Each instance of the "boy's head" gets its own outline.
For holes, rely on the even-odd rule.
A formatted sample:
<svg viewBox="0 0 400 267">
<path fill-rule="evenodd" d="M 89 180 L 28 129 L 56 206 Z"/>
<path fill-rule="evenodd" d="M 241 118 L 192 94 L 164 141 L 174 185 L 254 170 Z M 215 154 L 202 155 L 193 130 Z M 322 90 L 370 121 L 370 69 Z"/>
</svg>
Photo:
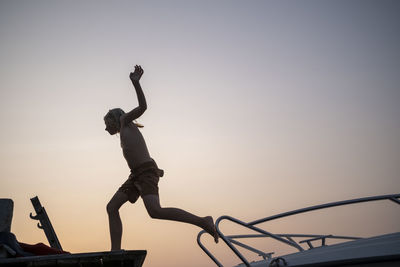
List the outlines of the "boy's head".
<svg viewBox="0 0 400 267">
<path fill-rule="evenodd" d="M 121 114 L 122 116 L 125 112 L 121 109 L 119 108 L 115 108 L 110 110 L 109 111 L 104 117 L 104 121 L 106 125 L 106 126 L 105 130 L 109 132 L 112 136 L 113 135 L 119 132 L 121 127 L 120 120 Z"/>
</svg>

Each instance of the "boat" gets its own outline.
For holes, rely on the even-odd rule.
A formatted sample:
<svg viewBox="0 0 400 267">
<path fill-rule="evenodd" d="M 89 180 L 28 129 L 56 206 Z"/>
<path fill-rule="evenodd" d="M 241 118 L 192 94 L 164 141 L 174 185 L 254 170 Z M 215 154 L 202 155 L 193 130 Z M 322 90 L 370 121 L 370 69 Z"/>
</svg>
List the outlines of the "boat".
<svg viewBox="0 0 400 267">
<path fill-rule="evenodd" d="M 71 253 L 63 251 L 55 231 L 52 225 L 45 209 L 41 204 L 37 196 L 30 200 L 37 214 L 34 216 L 30 213 L 30 218 L 40 222 L 36 225 L 44 231 L 50 246 L 40 243 L 33 245 L 26 244 L 18 242 L 14 234 L 10 232 L 13 203 L 12 199 L 2 199 L 1 203 L 5 204 L 1 207 L 4 209 L 2 218 L 4 230 L 0 231 L 0 267 L 29 267 L 33 266 L 50 267 L 69 267 L 73 266 L 82 267 L 113 267 L 117 266 L 134 267 L 142 267 L 147 254 L 147 250 L 125 250 L 83 253 Z"/>
<path fill-rule="evenodd" d="M 330 234 L 273 234 L 259 227 L 259 224 L 299 214 L 304 214 L 313 211 L 335 207 L 369 202 L 382 201 L 392 201 L 400 206 L 400 194 L 392 194 L 346 200 L 317 205 L 282 213 L 249 222 L 244 222 L 236 218 L 229 216 L 221 216 L 216 221 L 216 228 L 219 235 L 226 245 L 231 249 L 233 254 L 242 262 L 235 267 L 259 267 L 263 266 L 272 267 L 280 267 L 284 266 L 293 267 L 330 266 L 347 266 L 356 267 L 360 266 L 371 267 L 385 267 L 400 266 L 400 232 L 390 233 L 376 236 L 366 237 L 342 236 Z M 244 243 L 244 240 L 252 238 L 271 238 L 288 246 L 295 248 L 298 252 L 273 257 L 274 252 L 264 251 Z M 220 225 L 222 221 L 229 221 L 256 232 L 258 234 L 246 235 L 225 235 L 222 231 Z M 200 231 L 197 237 L 197 242 L 200 247 L 210 258 L 217 266 L 223 266 L 219 260 L 209 251 L 201 241 L 201 237 L 206 231 Z M 250 262 L 237 248 L 258 254 L 262 259 Z M 327 245 L 330 240 L 335 240 L 337 243 Z"/>
</svg>

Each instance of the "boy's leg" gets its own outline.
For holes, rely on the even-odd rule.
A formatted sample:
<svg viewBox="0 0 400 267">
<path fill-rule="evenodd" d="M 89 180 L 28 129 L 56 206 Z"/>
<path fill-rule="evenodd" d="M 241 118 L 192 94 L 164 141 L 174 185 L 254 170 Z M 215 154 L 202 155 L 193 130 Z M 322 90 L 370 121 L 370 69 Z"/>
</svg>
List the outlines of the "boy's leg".
<svg viewBox="0 0 400 267">
<path fill-rule="evenodd" d="M 121 248 L 122 228 L 122 224 L 119 213 L 119 209 L 124 203 L 128 201 L 128 195 L 125 194 L 121 192 L 116 192 L 110 201 L 107 205 L 107 211 L 109 218 L 109 225 L 111 241 L 111 250 L 120 250 Z"/>
<path fill-rule="evenodd" d="M 170 220 L 178 221 L 188 223 L 199 226 L 213 236 L 216 243 L 218 242 L 218 237 L 213 220 L 211 216 L 203 217 L 199 217 L 181 209 L 175 208 L 162 208 L 160 205 L 159 195 L 148 195 L 142 196 L 145 206 L 151 218 Z"/>
</svg>

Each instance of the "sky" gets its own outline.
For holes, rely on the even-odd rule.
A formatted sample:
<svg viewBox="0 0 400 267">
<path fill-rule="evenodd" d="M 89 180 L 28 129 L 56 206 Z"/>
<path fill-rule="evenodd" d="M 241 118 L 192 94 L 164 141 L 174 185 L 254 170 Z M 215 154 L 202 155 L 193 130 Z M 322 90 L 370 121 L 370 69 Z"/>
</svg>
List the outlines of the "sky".
<svg viewBox="0 0 400 267">
<path fill-rule="evenodd" d="M 145 69 L 141 82 L 149 108 L 138 121 L 145 126 L 142 131 L 151 155 L 166 173 L 159 183 L 161 205 L 182 208 L 200 216 L 212 215 L 215 219 L 223 215 L 230 215 L 244 221 L 251 221 L 278 213 L 333 201 L 400 192 L 400 53 L 400 5 L 398 1 L 377 0 L 353 1 L 151 1 L 1 1 L 0 9 L 0 197 L 14 200 L 13 232 L 19 241 L 27 243 L 47 242 L 44 234 L 28 216 L 34 210 L 29 199 L 37 195 L 50 218 L 63 248 L 74 253 L 110 250 L 106 205 L 118 188 L 128 177 L 129 169 L 122 155 L 118 137 L 108 135 L 102 118 L 109 109 L 119 107 L 127 111 L 137 107 L 137 99 L 128 75 L 138 63 Z M 146 249 L 148 253 L 144 266 L 214 266 L 196 244 L 197 227 L 176 222 L 153 220 L 147 215 L 141 199 L 135 205 L 123 205 L 120 211 L 124 227 L 122 245 L 124 249 Z M 369 236 L 399 231 L 400 208 L 392 201 L 314 212 L 308 217 L 297 216 L 265 225 L 267 231 Z M 215 246 L 209 236 L 202 239 L 225 266 L 240 263 L 221 242 Z M 227 222 L 221 222 L 222 231 L 235 233 L 244 231 Z M 266 250 L 277 252 L 278 244 L 267 245 Z"/>
</svg>

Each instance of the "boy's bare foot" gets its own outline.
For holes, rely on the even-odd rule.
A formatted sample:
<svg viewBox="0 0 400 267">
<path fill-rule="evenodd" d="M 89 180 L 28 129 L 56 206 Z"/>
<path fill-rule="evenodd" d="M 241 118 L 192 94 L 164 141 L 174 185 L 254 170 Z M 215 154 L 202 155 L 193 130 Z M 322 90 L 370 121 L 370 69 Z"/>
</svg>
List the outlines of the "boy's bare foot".
<svg viewBox="0 0 400 267">
<path fill-rule="evenodd" d="M 216 243 L 218 243 L 218 239 L 219 237 L 214 224 L 213 218 L 211 216 L 207 216 L 205 217 L 204 218 L 204 225 L 203 229 L 207 232 L 212 236 L 214 237 L 215 244 Z"/>
</svg>

